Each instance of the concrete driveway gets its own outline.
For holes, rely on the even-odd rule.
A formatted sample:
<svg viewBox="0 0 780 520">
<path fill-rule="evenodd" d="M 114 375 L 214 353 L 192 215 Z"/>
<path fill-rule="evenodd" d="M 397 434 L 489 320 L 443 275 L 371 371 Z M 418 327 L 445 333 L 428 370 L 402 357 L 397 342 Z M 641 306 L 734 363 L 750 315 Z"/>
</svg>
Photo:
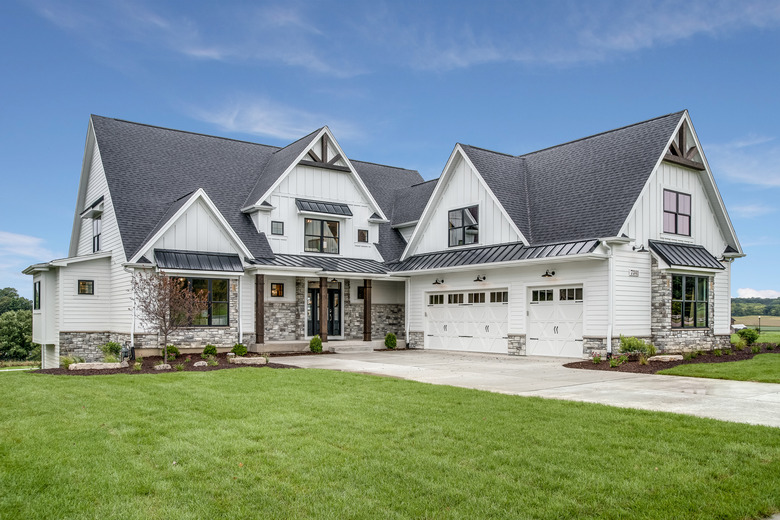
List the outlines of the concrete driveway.
<svg viewBox="0 0 780 520">
<path fill-rule="evenodd" d="M 275 362 L 284 363 L 301 367 L 327 369 L 395 377 L 427 383 L 449 385 L 516 395 L 551 398 L 605 404 L 613 406 L 678 413 L 729 421 L 780 427 L 780 385 L 759 383 L 571 369 L 562 366 L 568 359 L 436 351 L 411 350 L 387 352 L 347 353 L 323 356 L 294 356 L 274 358 Z"/>
</svg>

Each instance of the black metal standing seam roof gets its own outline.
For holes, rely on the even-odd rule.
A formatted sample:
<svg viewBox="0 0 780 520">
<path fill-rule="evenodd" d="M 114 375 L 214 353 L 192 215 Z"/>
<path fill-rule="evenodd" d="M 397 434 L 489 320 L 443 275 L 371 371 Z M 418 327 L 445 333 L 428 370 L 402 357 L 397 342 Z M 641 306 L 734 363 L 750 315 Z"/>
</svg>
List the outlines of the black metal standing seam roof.
<svg viewBox="0 0 780 520">
<path fill-rule="evenodd" d="M 430 253 L 413 256 L 403 261 L 388 265 L 388 269 L 392 272 L 401 272 L 423 270 L 435 270 L 468 265 L 481 265 L 500 262 L 518 261 L 539 258 L 550 258 L 591 253 L 595 250 L 600 241 L 593 239 L 587 240 L 556 244 L 533 246 L 526 246 L 521 242 Z"/>
<path fill-rule="evenodd" d="M 665 262 L 671 266 L 696 267 L 721 270 L 725 268 L 707 249 L 700 245 L 692 245 L 650 240 L 649 243 L 650 248 L 660 256 Z"/>
<path fill-rule="evenodd" d="M 257 259 L 250 262 L 254 265 L 262 265 L 282 267 L 305 268 L 314 268 L 329 272 L 334 272 L 364 274 L 386 274 L 388 270 L 386 266 L 381 262 L 365 259 L 319 256 L 278 254 L 272 259 Z"/>
<path fill-rule="evenodd" d="M 296 206 L 301 211 L 315 212 L 343 216 L 353 216 L 352 212 L 347 204 L 337 203 L 322 201 L 318 201 L 303 199 L 296 199 Z"/>
<path fill-rule="evenodd" d="M 200 252 L 160 249 L 155 249 L 154 254 L 157 264 L 160 269 L 175 269 L 201 271 L 211 271 L 244 272 L 243 266 L 239 256 L 235 254 L 222 253 Z"/>
</svg>

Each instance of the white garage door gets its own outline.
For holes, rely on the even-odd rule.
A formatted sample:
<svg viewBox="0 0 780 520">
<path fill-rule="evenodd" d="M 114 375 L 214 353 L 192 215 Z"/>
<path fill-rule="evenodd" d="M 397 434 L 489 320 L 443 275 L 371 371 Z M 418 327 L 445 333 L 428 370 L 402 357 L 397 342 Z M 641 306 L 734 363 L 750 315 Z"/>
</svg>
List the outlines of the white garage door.
<svg viewBox="0 0 780 520">
<path fill-rule="evenodd" d="M 583 353 L 582 331 L 583 305 L 583 290 L 581 286 L 572 286 L 550 289 L 529 289 L 529 309 L 528 316 L 529 320 L 527 342 L 527 355 L 574 357 L 582 358 Z"/>
<path fill-rule="evenodd" d="M 495 291 L 428 294 L 428 304 L 426 308 L 426 327 L 425 348 L 434 349 L 484 352 L 507 353 L 508 307 L 508 291 Z"/>
</svg>

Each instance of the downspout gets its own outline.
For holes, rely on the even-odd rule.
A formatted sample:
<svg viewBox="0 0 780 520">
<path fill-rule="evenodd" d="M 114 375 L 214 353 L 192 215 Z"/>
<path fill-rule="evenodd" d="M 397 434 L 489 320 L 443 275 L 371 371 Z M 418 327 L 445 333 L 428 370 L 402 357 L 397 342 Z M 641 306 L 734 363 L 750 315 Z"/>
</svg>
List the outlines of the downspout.
<svg viewBox="0 0 780 520">
<path fill-rule="evenodd" d="M 607 326 L 607 357 L 611 359 L 612 353 L 613 318 L 614 298 L 614 250 L 612 245 L 605 241 L 604 244 L 608 251 L 608 312 L 607 317 L 608 321 Z"/>
<path fill-rule="evenodd" d="M 243 322 L 242 299 L 242 282 L 243 274 L 241 274 L 238 279 L 238 339 L 237 343 L 242 343 L 243 333 Z"/>
<path fill-rule="evenodd" d="M 410 323 L 409 319 L 410 313 L 410 308 L 409 308 L 411 299 L 410 294 L 410 284 L 411 278 L 406 276 L 404 281 L 405 285 L 405 335 L 406 349 L 410 348 Z"/>
</svg>

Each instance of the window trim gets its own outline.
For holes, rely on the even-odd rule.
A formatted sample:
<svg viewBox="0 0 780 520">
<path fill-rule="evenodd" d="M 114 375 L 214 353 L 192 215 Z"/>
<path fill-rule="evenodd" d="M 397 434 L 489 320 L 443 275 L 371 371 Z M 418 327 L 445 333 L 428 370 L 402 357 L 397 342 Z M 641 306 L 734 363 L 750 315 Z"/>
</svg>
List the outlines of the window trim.
<svg viewBox="0 0 780 520">
<path fill-rule="evenodd" d="M 683 329 L 694 330 L 705 330 L 710 329 L 710 323 L 709 319 L 710 305 L 709 299 L 710 295 L 710 277 L 706 276 L 679 274 L 672 273 L 670 300 L 670 326 L 672 330 L 679 330 Z M 686 304 L 693 304 L 694 308 L 694 324 L 691 326 L 685 326 L 685 310 Z M 686 299 L 685 290 L 686 283 L 689 278 L 696 278 L 694 290 L 693 300 Z M 672 309 L 675 303 L 681 304 L 680 325 L 676 327 L 672 321 L 674 316 Z M 702 303 L 704 306 L 705 326 L 696 326 L 696 319 L 698 308 Z M 674 277 L 681 277 L 681 299 L 674 298 Z M 705 299 L 700 301 L 697 297 L 700 280 L 704 280 L 706 289 Z"/>
<path fill-rule="evenodd" d="M 692 194 L 664 188 L 662 198 L 662 232 L 665 234 L 671 234 L 690 237 L 692 228 Z M 675 201 L 676 210 L 672 211 L 666 210 L 666 192 L 675 194 Z M 679 211 L 680 205 L 680 195 L 689 197 L 689 214 L 682 213 Z M 688 218 L 688 233 L 679 233 L 679 217 L 684 216 Z M 665 227 L 665 218 L 666 214 L 674 215 L 674 231 L 667 231 Z"/>
<path fill-rule="evenodd" d="M 94 295 L 94 280 L 78 279 L 77 282 L 77 295 Z M 89 284 L 89 292 L 82 292 L 82 283 Z"/>
<path fill-rule="evenodd" d="M 272 282 L 270 285 L 270 296 L 273 298 L 284 298 L 284 283 L 280 282 Z M 274 293 L 276 289 L 277 294 Z"/>
<path fill-rule="evenodd" d="M 304 217 L 304 252 L 310 253 L 329 254 L 340 254 L 340 235 L 341 231 L 340 226 L 341 222 L 337 220 L 314 219 L 316 218 Z M 320 224 L 320 235 L 312 235 L 306 234 L 306 221 L 319 222 Z M 326 237 L 324 234 L 324 228 L 327 223 L 335 223 L 337 227 L 337 233 L 335 237 Z M 323 251 L 323 247 L 326 238 L 334 238 L 337 247 L 335 252 L 331 252 Z M 307 240 L 309 238 L 319 238 L 319 249 L 317 250 L 308 249 Z"/>
<path fill-rule="evenodd" d="M 39 280 L 34 282 L 33 287 L 33 310 L 41 310 L 41 281 Z"/>
<path fill-rule="evenodd" d="M 452 209 L 447 212 L 447 226 L 448 247 L 459 247 L 480 245 L 479 236 L 480 204 L 473 204 L 473 205 Z M 476 241 L 471 243 L 465 243 L 466 229 L 475 226 L 466 224 L 465 213 L 472 208 L 476 208 L 476 222 L 477 234 Z M 451 214 L 455 212 L 461 212 L 461 226 L 450 226 L 451 218 Z M 462 237 L 463 243 L 452 243 L 452 232 L 455 230 L 462 230 Z"/>
<path fill-rule="evenodd" d="M 284 236 L 284 222 L 282 221 L 271 221 L 271 235 L 276 236 Z M 277 224 L 281 225 L 281 232 L 277 233 L 278 232 L 274 232 L 274 225 Z"/>
<path fill-rule="evenodd" d="M 97 214 L 92 220 L 92 243 L 93 253 L 98 253 L 101 249 L 102 220 L 102 214 Z"/>
<path fill-rule="evenodd" d="M 367 229 L 358 229 L 357 232 L 357 242 L 360 243 L 369 243 L 369 230 Z M 365 240 L 361 240 L 361 233 L 365 233 Z"/>
<path fill-rule="evenodd" d="M 230 279 L 226 278 L 185 277 L 176 277 L 178 278 L 186 280 L 188 289 L 193 291 L 193 280 L 206 280 L 208 283 L 208 301 L 207 310 L 208 314 L 207 324 L 197 324 L 193 323 L 187 326 L 192 327 L 212 327 L 221 328 L 230 326 Z M 224 325 L 216 325 L 212 324 L 213 318 L 213 303 L 225 303 L 227 307 L 226 322 Z M 220 300 L 214 301 L 213 298 L 212 282 L 215 281 L 225 281 L 227 284 L 227 301 Z"/>
</svg>

